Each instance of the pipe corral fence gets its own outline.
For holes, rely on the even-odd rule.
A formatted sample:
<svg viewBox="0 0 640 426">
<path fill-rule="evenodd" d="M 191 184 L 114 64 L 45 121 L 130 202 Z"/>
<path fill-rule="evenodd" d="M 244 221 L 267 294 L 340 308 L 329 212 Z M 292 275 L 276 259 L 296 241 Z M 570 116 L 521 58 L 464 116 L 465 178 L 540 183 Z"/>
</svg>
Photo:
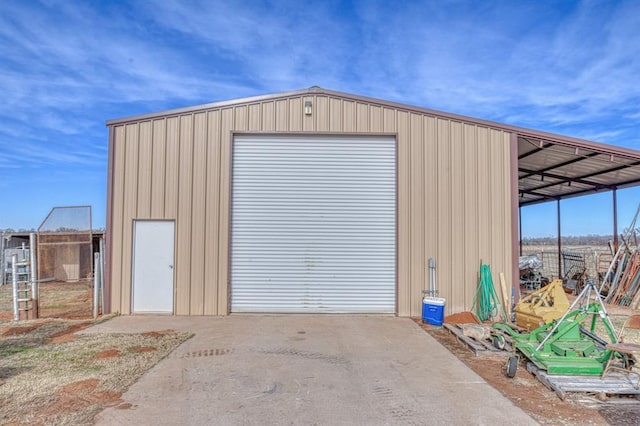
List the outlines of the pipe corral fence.
<svg viewBox="0 0 640 426">
<path fill-rule="evenodd" d="M 36 232 L 4 232 L 1 239 L 0 256 L 2 275 L 0 282 L 0 318 L 6 317 L 6 311 L 15 310 L 16 296 L 9 288 L 26 281 L 34 281 L 36 284 L 29 296 L 35 302 L 31 308 L 24 307 L 26 319 L 38 316 L 38 285 L 48 283 L 77 283 L 78 285 L 57 286 L 61 289 L 76 288 L 79 292 L 84 286 L 90 289 L 97 285 L 98 291 L 101 295 L 103 252 L 103 232 L 92 230 L 91 206 L 53 207 Z M 89 310 L 94 304 L 94 316 L 97 315 L 95 308 L 102 299 L 94 295 L 88 299 Z M 45 294 L 49 294 L 58 287 L 52 286 Z M 25 299 L 24 293 L 18 300 Z"/>
</svg>

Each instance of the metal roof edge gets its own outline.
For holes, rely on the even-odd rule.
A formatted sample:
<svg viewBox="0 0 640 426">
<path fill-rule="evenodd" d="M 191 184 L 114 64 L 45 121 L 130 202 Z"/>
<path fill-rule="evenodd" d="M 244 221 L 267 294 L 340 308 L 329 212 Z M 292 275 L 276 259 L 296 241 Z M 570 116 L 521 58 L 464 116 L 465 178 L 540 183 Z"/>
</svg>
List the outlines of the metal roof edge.
<svg viewBox="0 0 640 426">
<path fill-rule="evenodd" d="M 105 126 L 109 126 L 138 121 L 142 121 L 160 117 L 171 116 L 225 107 L 242 104 L 249 104 L 269 100 L 284 98 L 312 93 L 318 93 L 324 89 L 314 86 L 307 89 L 295 90 L 291 91 L 274 93 L 249 97 L 240 98 L 197 105 L 188 107 L 184 107 L 137 115 L 107 120 Z"/>
<path fill-rule="evenodd" d="M 640 151 L 604 143 L 598 142 L 542 131 L 477 118 L 411 105 L 343 92 L 325 89 L 315 85 L 310 88 L 229 100 L 132 116 L 109 120 L 106 121 L 106 127 L 126 123 L 213 109 L 228 107 L 233 105 L 248 104 L 269 100 L 283 99 L 295 96 L 312 95 L 324 95 L 331 96 L 413 112 L 429 115 L 446 119 L 469 123 L 515 133 L 519 136 L 523 136 L 572 147 L 586 149 L 601 153 L 625 157 L 640 160 Z"/>
</svg>

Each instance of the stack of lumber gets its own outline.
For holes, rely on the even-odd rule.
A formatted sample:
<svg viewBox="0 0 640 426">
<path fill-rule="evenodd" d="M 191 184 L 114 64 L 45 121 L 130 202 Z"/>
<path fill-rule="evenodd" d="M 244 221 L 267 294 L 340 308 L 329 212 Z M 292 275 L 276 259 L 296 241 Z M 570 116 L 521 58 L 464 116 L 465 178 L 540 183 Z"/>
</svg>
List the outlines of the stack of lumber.
<svg viewBox="0 0 640 426">
<path fill-rule="evenodd" d="M 618 248 L 613 258 L 601 287 L 600 291 L 606 290 L 607 295 L 605 299 L 607 303 L 639 309 L 640 301 L 640 248 L 638 247 L 636 221 L 640 212 L 640 204 L 633 220 L 624 235 L 621 236 L 622 242 Z"/>
</svg>

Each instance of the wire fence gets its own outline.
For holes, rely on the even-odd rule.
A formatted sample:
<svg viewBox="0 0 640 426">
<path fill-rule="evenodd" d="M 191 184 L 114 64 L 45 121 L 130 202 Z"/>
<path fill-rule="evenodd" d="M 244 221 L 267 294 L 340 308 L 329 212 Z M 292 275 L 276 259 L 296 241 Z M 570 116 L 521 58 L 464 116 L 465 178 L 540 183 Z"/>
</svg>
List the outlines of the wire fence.
<svg viewBox="0 0 640 426">
<path fill-rule="evenodd" d="M 562 279 L 571 288 L 577 288 L 582 286 L 587 278 L 591 278 L 598 284 L 602 282 L 613 257 L 609 248 L 603 246 L 599 247 L 585 246 L 564 247 L 560 250 L 537 247 L 523 247 L 522 256 L 530 256 L 535 255 L 541 262 L 541 266 L 535 271 L 538 276 L 542 278 L 542 282 L 549 282 L 557 278 Z M 521 269 L 521 283 L 523 282 L 523 274 Z"/>
</svg>

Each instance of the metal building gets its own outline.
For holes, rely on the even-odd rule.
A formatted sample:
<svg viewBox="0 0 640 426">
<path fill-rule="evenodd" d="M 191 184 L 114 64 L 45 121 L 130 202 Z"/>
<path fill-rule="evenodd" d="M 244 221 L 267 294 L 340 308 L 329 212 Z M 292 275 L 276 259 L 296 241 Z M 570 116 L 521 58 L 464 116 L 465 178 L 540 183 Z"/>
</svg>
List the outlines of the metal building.
<svg viewBox="0 0 640 426">
<path fill-rule="evenodd" d="M 433 257 L 437 266 L 437 287 L 449 313 L 470 310 L 477 285 L 480 261 L 491 266 L 493 274 L 504 273 L 509 283 L 517 283 L 518 206 L 589 193 L 638 184 L 640 152 L 445 113 L 312 87 L 305 90 L 223 102 L 108 121 L 109 141 L 106 295 L 107 309 L 125 314 L 155 312 L 183 315 L 226 315 L 233 312 L 388 313 L 404 316 L 420 316 L 422 291 L 429 287 L 427 261 Z"/>
</svg>

